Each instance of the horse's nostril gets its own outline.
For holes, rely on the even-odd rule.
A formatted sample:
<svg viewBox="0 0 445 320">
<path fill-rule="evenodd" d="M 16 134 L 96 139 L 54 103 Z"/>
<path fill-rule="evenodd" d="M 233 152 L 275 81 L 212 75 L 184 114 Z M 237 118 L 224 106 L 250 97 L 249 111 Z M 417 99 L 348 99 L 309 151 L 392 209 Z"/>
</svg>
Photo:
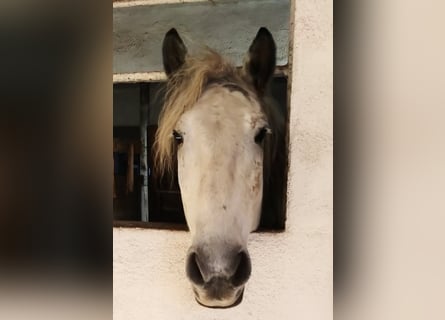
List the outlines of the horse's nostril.
<svg viewBox="0 0 445 320">
<path fill-rule="evenodd" d="M 251 272 L 251 262 L 247 251 L 232 251 L 231 254 L 227 254 L 215 257 L 211 259 L 207 255 L 194 250 L 189 252 L 189 254 L 186 260 L 186 274 L 192 283 L 199 286 L 206 286 L 211 284 L 212 279 L 224 279 L 228 285 L 235 287 L 239 287 L 246 283 L 250 276 Z M 214 260 L 218 261 L 218 264 L 215 264 Z"/>
<path fill-rule="evenodd" d="M 194 283 L 198 285 L 200 285 L 204 284 L 204 281 L 203 276 L 199 267 L 197 260 L 197 256 L 195 252 L 191 252 L 188 256 L 186 264 L 186 273 L 190 280 Z"/>
<path fill-rule="evenodd" d="M 231 278 L 231 281 L 234 286 L 240 286 L 247 282 L 250 276 L 251 272 L 251 264 L 249 255 L 244 251 L 242 251 L 238 253 L 238 255 L 239 263 L 236 270 L 234 274 Z"/>
</svg>

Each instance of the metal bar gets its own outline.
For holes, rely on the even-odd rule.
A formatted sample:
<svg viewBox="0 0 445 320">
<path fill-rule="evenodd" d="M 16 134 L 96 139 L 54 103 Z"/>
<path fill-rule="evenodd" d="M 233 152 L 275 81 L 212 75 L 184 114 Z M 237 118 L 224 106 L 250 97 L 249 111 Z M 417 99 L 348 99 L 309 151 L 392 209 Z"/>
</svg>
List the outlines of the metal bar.
<svg viewBox="0 0 445 320">
<path fill-rule="evenodd" d="M 140 86 L 140 135 L 141 141 L 140 164 L 140 173 L 142 177 L 141 196 L 141 221 L 145 222 L 149 221 L 148 189 L 148 181 L 147 148 L 147 129 L 149 114 L 149 84 L 145 83 L 141 83 Z"/>
</svg>

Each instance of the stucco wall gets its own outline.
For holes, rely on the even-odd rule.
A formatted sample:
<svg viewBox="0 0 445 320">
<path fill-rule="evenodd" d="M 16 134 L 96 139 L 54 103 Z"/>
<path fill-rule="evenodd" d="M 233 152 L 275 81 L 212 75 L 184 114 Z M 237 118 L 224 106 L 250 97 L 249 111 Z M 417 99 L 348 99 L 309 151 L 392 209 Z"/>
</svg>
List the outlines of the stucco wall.
<svg viewBox="0 0 445 320">
<path fill-rule="evenodd" d="M 226 0 L 217 2 L 204 1 L 186 4 L 182 3 L 156 5 L 113 8 L 113 72 L 118 74 L 149 71 L 163 71 L 162 54 L 162 43 L 165 33 L 172 27 L 176 28 L 188 48 L 192 52 L 205 44 L 219 52 L 239 66 L 243 64 L 245 54 L 259 27 L 264 26 L 268 28 L 273 35 L 277 48 L 277 65 L 282 66 L 288 64 L 288 38 L 289 0 L 245 0 L 239 1 Z M 230 17 L 227 21 L 223 21 L 226 17 Z"/>
<path fill-rule="evenodd" d="M 333 222 L 332 215 L 332 162 L 333 158 L 332 137 L 333 122 L 332 109 L 333 66 L 332 55 L 332 1 L 312 0 L 297 0 L 294 27 L 293 67 L 290 122 L 290 164 L 288 194 L 288 206 L 286 231 L 278 234 L 258 233 L 251 234 L 249 246 L 253 268 L 251 278 L 246 286 L 243 303 L 231 309 L 209 309 L 199 306 L 195 301 L 184 271 L 185 254 L 190 241 L 188 232 L 176 231 L 114 228 L 114 319 L 327 319 L 332 319 Z"/>
</svg>

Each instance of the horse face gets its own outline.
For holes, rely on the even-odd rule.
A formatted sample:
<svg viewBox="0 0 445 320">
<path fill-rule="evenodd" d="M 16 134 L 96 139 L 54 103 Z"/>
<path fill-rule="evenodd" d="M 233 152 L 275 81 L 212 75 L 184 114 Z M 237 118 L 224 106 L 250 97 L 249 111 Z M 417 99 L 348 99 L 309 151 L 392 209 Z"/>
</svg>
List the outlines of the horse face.
<svg viewBox="0 0 445 320">
<path fill-rule="evenodd" d="M 207 90 L 192 109 L 185 113 L 178 122 L 175 132 L 183 138 L 177 149 L 179 182 L 185 214 L 192 237 L 192 243 L 187 260 L 187 274 L 194 285 L 198 301 L 207 306 L 223 306 L 232 305 L 240 296 L 244 285 L 250 274 L 251 267 L 247 247 L 248 233 L 257 228 L 260 218 L 263 183 L 263 150 L 258 140 L 267 124 L 265 116 L 257 102 L 245 96 L 242 92 L 216 86 Z"/>
<path fill-rule="evenodd" d="M 177 144 L 178 175 L 185 215 L 193 239 L 186 261 L 186 273 L 192 283 L 197 301 L 207 307 L 226 307 L 234 305 L 241 300 L 245 284 L 251 274 L 251 263 L 247 248 L 248 234 L 257 228 L 260 220 L 263 185 L 263 150 L 261 144 L 265 134 L 269 132 L 267 120 L 259 102 L 264 95 L 266 86 L 273 73 L 275 65 L 275 45 L 271 35 L 265 28 L 261 28 L 249 49 L 245 65 L 240 74 L 248 89 L 216 82 L 207 86 L 194 105 L 181 114 L 174 127 L 173 137 Z M 175 29 L 171 29 L 166 35 L 163 45 L 163 59 L 166 73 L 170 77 L 178 71 L 186 60 L 187 50 Z"/>
</svg>

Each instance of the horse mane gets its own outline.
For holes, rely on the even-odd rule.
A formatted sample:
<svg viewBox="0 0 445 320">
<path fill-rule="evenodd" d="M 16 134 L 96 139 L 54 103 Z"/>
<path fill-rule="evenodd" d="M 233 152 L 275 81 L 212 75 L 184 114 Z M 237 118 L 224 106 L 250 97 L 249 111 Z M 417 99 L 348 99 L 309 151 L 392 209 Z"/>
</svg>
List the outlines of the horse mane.
<svg viewBox="0 0 445 320">
<path fill-rule="evenodd" d="M 177 122 L 183 113 L 191 109 L 201 96 L 206 87 L 213 82 L 222 80 L 225 83 L 231 83 L 239 86 L 246 91 L 251 92 L 252 90 L 242 78 L 235 66 L 216 52 L 211 49 L 207 48 L 200 54 L 192 56 L 188 56 L 183 66 L 169 77 L 166 86 L 166 97 L 159 119 L 158 129 L 155 137 L 154 148 L 155 152 L 154 157 L 156 167 L 159 173 L 168 172 L 172 172 L 173 168 L 175 148 L 172 133 Z"/>
</svg>

